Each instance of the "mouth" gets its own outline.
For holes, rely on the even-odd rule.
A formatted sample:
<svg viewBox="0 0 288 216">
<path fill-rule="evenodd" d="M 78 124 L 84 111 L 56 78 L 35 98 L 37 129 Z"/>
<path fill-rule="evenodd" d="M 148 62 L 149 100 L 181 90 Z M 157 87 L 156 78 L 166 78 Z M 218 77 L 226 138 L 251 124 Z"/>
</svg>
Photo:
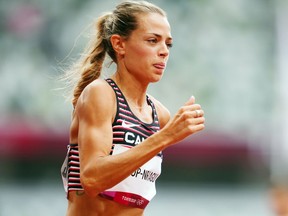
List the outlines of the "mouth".
<svg viewBox="0 0 288 216">
<path fill-rule="evenodd" d="M 154 66 L 154 67 L 158 69 L 165 69 L 166 65 L 165 63 L 157 63 L 152 65 Z"/>
</svg>

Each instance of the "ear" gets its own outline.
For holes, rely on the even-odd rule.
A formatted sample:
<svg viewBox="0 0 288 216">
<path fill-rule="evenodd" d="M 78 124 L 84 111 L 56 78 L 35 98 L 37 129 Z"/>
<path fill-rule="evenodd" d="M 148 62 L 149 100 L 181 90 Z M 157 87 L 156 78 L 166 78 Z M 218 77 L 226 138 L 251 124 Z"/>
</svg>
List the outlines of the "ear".
<svg viewBox="0 0 288 216">
<path fill-rule="evenodd" d="M 122 56 L 123 55 L 125 54 L 125 43 L 124 38 L 119 35 L 115 34 L 111 36 L 110 41 L 113 48 L 117 54 Z"/>
</svg>

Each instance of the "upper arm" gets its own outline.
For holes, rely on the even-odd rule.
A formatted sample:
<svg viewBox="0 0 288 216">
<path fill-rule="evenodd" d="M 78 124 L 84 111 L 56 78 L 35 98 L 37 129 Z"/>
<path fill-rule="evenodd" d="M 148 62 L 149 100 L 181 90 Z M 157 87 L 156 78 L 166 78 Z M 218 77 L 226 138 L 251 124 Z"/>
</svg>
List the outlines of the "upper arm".
<svg viewBox="0 0 288 216">
<path fill-rule="evenodd" d="M 110 154 L 112 143 L 112 122 L 114 117 L 115 111 L 115 97 L 114 93 L 109 85 L 105 81 L 101 80 L 96 80 L 85 88 L 78 100 L 75 111 L 77 116 L 78 122 L 78 140 L 80 159 L 81 166 L 84 170 L 86 166 L 89 166 L 89 163 L 93 157 L 94 158 L 106 156 Z"/>
</svg>

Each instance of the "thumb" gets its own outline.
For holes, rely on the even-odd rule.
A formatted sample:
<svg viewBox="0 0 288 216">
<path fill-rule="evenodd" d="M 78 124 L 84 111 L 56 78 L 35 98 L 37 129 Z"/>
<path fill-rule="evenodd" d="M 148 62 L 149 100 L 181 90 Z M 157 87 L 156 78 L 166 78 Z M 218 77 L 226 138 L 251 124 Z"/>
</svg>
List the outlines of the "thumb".
<svg viewBox="0 0 288 216">
<path fill-rule="evenodd" d="M 191 105 L 195 103 L 195 97 L 193 96 L 191 96 L 187 102 L 186 101 L 185 105 Z"/>
</svg>

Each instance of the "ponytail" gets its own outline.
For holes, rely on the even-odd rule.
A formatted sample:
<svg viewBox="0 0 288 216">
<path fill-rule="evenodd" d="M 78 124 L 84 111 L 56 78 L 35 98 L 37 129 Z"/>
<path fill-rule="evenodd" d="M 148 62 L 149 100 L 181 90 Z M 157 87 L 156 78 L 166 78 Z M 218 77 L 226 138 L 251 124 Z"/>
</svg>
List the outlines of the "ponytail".
<svg viewBox="0 0 288 216">
<path fill-rule="evenodd" d="M 103 63 L 105 58 L 107 42 L 106 43 L 105 32 L 105 21 L 108 16 L 110 16 L 110 14 L 106 14 L 100 17 L 99 17 L 96 24 L 97 32 L 96 38 L 92 39 L 88 47 L 88 50 L 86 55 L 82 61 L 77 67 L 80 71 L 78 69 L 78 73 L 80 72 L 81 76 L 76 85 L 74 88 L 73 95 L 72 103 L 74 107 L 75 107 L 79 97 L 85 87 L 93 81 L 100 77 Z"/>
</svg>

